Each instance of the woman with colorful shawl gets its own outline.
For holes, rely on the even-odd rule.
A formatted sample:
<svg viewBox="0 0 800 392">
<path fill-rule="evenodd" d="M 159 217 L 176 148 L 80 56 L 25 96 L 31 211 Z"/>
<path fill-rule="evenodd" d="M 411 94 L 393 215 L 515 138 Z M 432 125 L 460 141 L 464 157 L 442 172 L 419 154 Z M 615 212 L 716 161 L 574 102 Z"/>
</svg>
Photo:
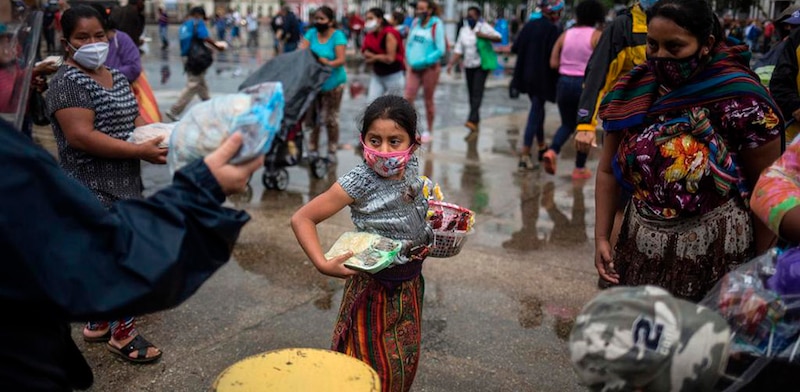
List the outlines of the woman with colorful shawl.
<svg viewBox="0 0 800 392">
<path fill-rule="evenodd" d="M 704 0 L 662 0 L 648 10 L 647 62 L 636 67 L 604 98 L 600 108 L 600 117 L 607 132 L 598 171 L 596 190 L 596 267 L 602 279 L 620 285 L 660 285 L 679 297 L 696 301 L 702 298 L 726 272 L 769 246 L 774 237 L 760 221 L 751 219 L 748 203 L 749 191 L 762 171 L 780 155 L 780 134 L 783 130 L 779 109 L 748 67 L 750 55 L 745 46 L 728 46 L 716 37 L 724 37 L 715 14 Z M 609 240 L 615 209 L 623 187 L 632 197 L 626 211 L 619 239 L 612 254 Z"/>
</svg>

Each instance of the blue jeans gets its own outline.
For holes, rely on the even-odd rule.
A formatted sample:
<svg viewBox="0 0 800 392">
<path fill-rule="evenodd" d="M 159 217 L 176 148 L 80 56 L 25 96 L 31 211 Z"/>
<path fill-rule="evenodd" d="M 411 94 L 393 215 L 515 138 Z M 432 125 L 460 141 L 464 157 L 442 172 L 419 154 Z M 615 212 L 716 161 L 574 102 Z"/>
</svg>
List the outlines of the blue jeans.
<svg viewBox="0 0 800 392">
<path fill-rule="evenodd" d="M 162 26 L 160 24 L 159 29 L 159 33 L 162 43 L 162 47 L 167 47 L 169 43 L 168 44 L 168 39 L 167 34 L 168 28 L 167 24 Z"/>
<path fill-rule="evenodd" d="M 577 114 L 579 101 L 582 91 L 583 77 L 574 77 L 561 75 L 557 84 L 557 104 L 559 109 L 561 120 L 561 124 L 554 137 L 550 148 L 559 154 L 561 148 L 575 130 L 577 125 Z M 576 156 L 576 168 L 584 168 L 587 160 L 587 154 L 578 152 Z"/>
<path fill-rule="evenodd" d="M 405 71 L 400 71 L 389 75 L 381 76 L 374 74 L 371 75 L 368 93 L 367 102 L 370 103 L 379 97 L 388 94 L 402 96 L 404 92 L 405 82 Z"/>
<path fill-rule="evenodd" d="M 545 99 L 529 93 L 529 97 L 531 101 L 531 106 L 524 135 L 523 143 L 525 147 L 531 147 L 533 144 L 534 135 L 540 144 L 544 143 L 544 128 L 543 130 L 545 112 L 544 109 L 545 103 Z"/>
</svg>

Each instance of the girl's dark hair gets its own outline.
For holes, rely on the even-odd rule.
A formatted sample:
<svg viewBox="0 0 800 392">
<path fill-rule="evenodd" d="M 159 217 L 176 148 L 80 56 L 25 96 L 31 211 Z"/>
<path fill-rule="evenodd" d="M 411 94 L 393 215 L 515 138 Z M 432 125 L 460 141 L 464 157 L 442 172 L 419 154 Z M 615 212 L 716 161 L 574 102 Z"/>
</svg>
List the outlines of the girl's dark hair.
<svg viewBox="0 0 800 392">
<path fill-rule="evenodd" d="M 384 18 L 384 13 L 383 9 L 379 8 L 375 7 L 377 8 L 372 8 L 367 11 L 367 13 L 371 13 L 372 14 L 377 18 L 379 19 L 379 22 L 382 27 L 385 27 L 389 25 L 388 21 Z"/>
<path fill-rule="evenodd" d="M 96 10 L 100 16 L 100 21 L 105 31 L 109 31 L 117 28 L 114 22 L 110 18 L 105 7 L 97 3 L 93 3 L 89 5 Z"/>
<path fill-rule="evenodd" d="M 468 8 L 468 12 L 471 11 L 473 11 L 477 13 L 477 14 L 479 18 L 482 14 L 482 12 L 480 8 L 475 6 L 471 6 Z"/>
<path fill-rule="evenodd" d="M 597 0 L 583 0 L 575 7 L 576 19 L 576 25 L 581 26 L 595 26 L 603 23 L 605 19 L 605 8 L 601 2 Z"/>
<path fill-rule="evenodd" d="M 417 113 L 413 105 L 404 98 L 396 95 L 386 95 L 378 98 L 368 105 L 363 115 L 360 133 L 362 141 L 364 138 L 369 128 L 374 121 L 380 119 L 392 120 L 400 127 L 404 129 L 409 135 L 412 144 L 416 144 L 417 124 L 418 118 Z"/>
<path fill-rule="evenodd" d="M 337 28 L 337 24 L 334 11 L 330 7 L 326 6 L 321 6 L 315 10 L 314 13 L 315 14 L 319 12 L 321 13 L 332 22 L 333 26 L 333 28 Z"/>
<path fill-rule="evenodd" d="M 648 24 L 654 17 L 660 17 L 668 19 L 688 31 L 703 45 L 711 35 L 715 38 L 714 48 L 725 41 L 725 36 L 718 18 L 707 1 L 703 0 L 660 0 L 650 8 L 646 12 Z"/>
<path fill-rule="evenodd" d="M 104 28 L 103 21 L 103 17 L 92 7 L 84 5 L 79 5 L 70 8 L 64 12 L 61 21 L 64 39 L 69 40 L 76 27 L 79 20 L 82 19 L 89 19 L 94 18 L 98 20 Z"/>
</svg>

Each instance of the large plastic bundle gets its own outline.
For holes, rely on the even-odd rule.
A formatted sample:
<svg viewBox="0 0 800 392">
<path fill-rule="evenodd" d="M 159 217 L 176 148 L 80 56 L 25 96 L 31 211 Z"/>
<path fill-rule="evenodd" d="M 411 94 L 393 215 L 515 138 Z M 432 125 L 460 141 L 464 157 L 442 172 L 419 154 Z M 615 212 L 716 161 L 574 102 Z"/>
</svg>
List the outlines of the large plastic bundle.
<svg viewBox="0 0 800 392">
<path fill-rule="evenodd" d="M 800 252 L 796 249 L 784 252 L 773 249 L 727 273 L 701 303 L 718 312 L 728 321 L 733 332 L 731 352 L 749 354 L 758 357 L 768 357 L 796 363 L 800 362 L 800 284 L 800 274 L 798 270 L 800 259 Z"/>
<path fill-rule="evenodd" d="M 169 170 L 173 172 L 193 161 L 203 157 L 220 146 L 224 139 L 237 131 L 243 135 L 243 146 L 230 162 L 235 164 L 247 161 L 267 152 L 280 128 L 283 116 L 284 100 L 283 88 L 280 82 L 258 84 L 240 93 L 218 96 L 194 106 L 181 119 L 174 128 L 170 136 L 168 160 Z"/>
</svg>

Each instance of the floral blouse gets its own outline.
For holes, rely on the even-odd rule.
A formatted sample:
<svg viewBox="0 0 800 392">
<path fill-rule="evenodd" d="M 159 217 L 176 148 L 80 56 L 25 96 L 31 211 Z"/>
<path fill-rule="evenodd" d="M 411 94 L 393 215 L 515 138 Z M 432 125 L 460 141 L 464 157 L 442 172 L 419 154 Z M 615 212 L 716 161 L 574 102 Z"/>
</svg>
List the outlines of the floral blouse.
<svg viewBox="0 0 800 392">
<path fill-rule="evenodd" d="M 762 146 L 780 136 L 783 127 L 779 117 L 766 102 L 752 96 L 715 102 L 704 108 L 692 109 L 707 117 L 705 133 L 695 132 L 694 122 L 690 125 L 685 112 L 660 116 L 655 123 L 636 130 L 629 129 L 624 131 L 614 166 L 618 179 L 630 185 L 634 203 L 643 215 L 650 218 L 665 219 L 703 215 L 726 202 L 737 192 L 746 198 L 747 194 L 738 186 L 744 183 L 740 168 L 737 164 L 737 152 Z M 724 186 L 729 182 L 734 186 Z"/>
</svg>

